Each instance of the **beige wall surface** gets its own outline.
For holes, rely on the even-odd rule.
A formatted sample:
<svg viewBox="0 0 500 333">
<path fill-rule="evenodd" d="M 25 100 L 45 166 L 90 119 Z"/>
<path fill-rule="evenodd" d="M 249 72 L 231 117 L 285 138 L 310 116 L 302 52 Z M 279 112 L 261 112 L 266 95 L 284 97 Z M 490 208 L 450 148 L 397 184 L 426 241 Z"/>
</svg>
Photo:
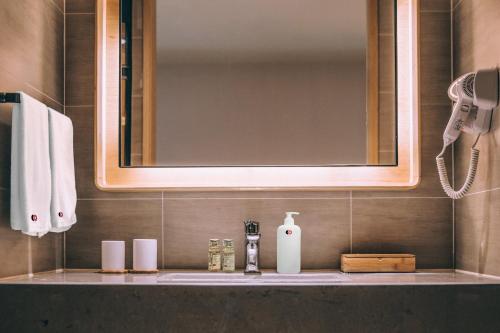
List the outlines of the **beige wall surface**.
<svg viewBox="0 0 500 333">
<path fill-rule="evenodd" d="M 366 95 L 365 60 L 360 61 L 319 63 L 190 64 L 169 64 L 159 65 L 157 73 L 156 152 L 156 165 L 164 166 L 239 165 L 301 165 L 366 164 Z"/>
<path fill-rule="evenodd" d="M 0 13 L 0 30 L 2 34 L 0 41 L 0 92 L 23 91 L 58 111 L 64 112 L 64 8 L 62 0 L 20 0 L 18 1 L 3 1 Z M 10 230 L 10 177 L 11 105 L 0 105 L 0 254 L 0 278 L 8 276 L 51 270 L 62 267 L 62 234 L 49 234 L 40 239 L 26 236 L 18 231 Z"/>
<path fill-rule="evenodd" d="M 303 268 L 339 268 L 339 254 L 354 252 L 411 252 L 416 254 L 418 268 L 453 268 L 453 236 L 452 201 L 442 193 L 436 171 L 434 159 L 441 149 L 441 136 L 449 115 L 449 103 L 446 92 L 451 74 L 450 9 L 448 0 L 421 0 L 421 60 L 422 182 L 415 190 L 406 191 L 264 192 L 232 192 L 212 193 L 200 192 L 178 193 L 157 192 L 137 193 L 113 193 L 97 191 L 93 178 L 93 119 L 94 11 L 87 1 L 67 0 L 66 98 L 67 112 L 74 122 L 78 200 L 77 213 L 80 221 L 66 234 L 66 263 L 68 268 L 100 267 L 100 241 L 104 239 L 126 239 L 129 253 L 131 249 L 131 239 L 149 237 L 159 239 L 159 267 L 169 268 L 182 267 L 206 269 L 207 247 L 209 238 L 231 238 L 235 240 L 237 265 L 241 268 L 243 260 L 243 219 L 256 219 L 262 223 L 262 262 L 264 267 L 275 267 L 276 227 L 282 223 L 285 211 L 296 210 L 302 213 L 297 219 L 303 233 Z"/>
<path fill-rule="evenodd" d="M 296 165 L 366 164 L 366 81 L 367 9 L 366 1 L 297 1 L 292 4 L 284 0 L 257 1 L 246 3 L 223 0 L 209 3 L 170 0 L 156 3 L 157 27 L 156 41 L 157 59 L 156 82 L 156 166 Z M 342 12 L 335 11 L 340 5 L 344 6 Z"/>
<path fill-rule="evenodd" d="M 500 250 L 500 167 L 500 146 L 500 120 L 497 108 L 494 114 L 491 132 L 480 139 L 478 146 L 480 153 L 478 172 L 475 182 L 469 194 L 463 199 L 456 202 L 456 268 L 464 270 L 488 274 L 500 275 L 500 258 L 498 254 Z M 453 50 L 455 78 L 465 73 L 484 68 L 490 68 L 500 65 L 500 2 L 496 0 L 455 0 L 453 4 L 453 24 L 454 46 Z M 462 135 L 455 147 L 455 184 L 459 185 L 464 181 L 470 158 L 470 150 L 473 139 L 470 135 Z"/>
</svg>

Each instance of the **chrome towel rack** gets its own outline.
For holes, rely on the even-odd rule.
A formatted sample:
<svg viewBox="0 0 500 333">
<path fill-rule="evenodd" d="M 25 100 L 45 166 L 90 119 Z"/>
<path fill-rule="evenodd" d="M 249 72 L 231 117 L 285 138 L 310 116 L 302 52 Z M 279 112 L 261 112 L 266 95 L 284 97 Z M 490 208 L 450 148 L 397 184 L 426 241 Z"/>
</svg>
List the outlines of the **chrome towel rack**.
<svg viewBox="0 0 500 333">
<path fill-rule="evenodd" d="M 21 102 L 21 98 L 20 93 L 12 93 L 0 92 L 0 103 L 19 103 Z"/>
</svg>

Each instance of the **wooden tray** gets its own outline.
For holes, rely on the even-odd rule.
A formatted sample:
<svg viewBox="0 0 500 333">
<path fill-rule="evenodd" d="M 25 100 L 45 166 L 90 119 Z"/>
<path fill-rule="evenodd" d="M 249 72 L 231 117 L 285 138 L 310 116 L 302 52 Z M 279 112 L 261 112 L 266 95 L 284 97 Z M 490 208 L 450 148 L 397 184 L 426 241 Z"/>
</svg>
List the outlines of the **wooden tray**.
<svg viewBox="0 0 500 333">
<path fill-rule="evenodd" d="M 98 273 L 105 274 L 124 274 L 128 273 L 128 270 L 99 270 Z"/>
<path fill-rule="evenodd" d="M 155 274 L 159 272 L 158 268 L 157 270 L 144 271 L 140 270 L 129 270 L 129 273 L 134 274 Z"/>
<path fill-rule="evenodd" d="M 343 254 L 341 257 L 341 270 L 344 272 L 415 272 L 416 268 L 416 257 L 412 254 Z"/>
</svg>

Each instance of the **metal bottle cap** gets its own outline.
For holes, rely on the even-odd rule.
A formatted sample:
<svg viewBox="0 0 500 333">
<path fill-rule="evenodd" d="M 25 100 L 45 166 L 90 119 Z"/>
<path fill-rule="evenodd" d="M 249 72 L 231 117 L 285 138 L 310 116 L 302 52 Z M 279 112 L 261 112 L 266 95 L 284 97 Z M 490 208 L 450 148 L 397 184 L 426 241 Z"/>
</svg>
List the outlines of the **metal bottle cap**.
<svg viewBox="0 0 500 333">
<path fill-rule="evenodd" d="M 253 235 L 258 235 L 259 233 L 259 223 L 255 221 L 249 220 L 244 222 L 245 226 L 245 230 L 246 234 Z"/>
</svg>

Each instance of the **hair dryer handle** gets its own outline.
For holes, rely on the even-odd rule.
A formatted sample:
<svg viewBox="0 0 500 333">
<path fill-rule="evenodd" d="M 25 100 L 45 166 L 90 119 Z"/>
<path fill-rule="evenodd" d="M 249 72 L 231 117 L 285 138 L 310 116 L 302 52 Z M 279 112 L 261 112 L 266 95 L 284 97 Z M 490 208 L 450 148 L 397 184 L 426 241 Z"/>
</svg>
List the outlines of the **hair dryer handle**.
<svg viewBox="0 0 500 333">
<path fill-rule="evenodd" d="M 470 111 L 471 106 L 467 104 L 462 104 L 462 99 L 458 98 L 460 99 L 455 103 L 453 107 L 453 111 L 449 121 L 447 125 L 443 135 L 444 145 L 447 146 L 457 140 L 460 135 L 463 128 L 466 120 Z"/>
</svg>

